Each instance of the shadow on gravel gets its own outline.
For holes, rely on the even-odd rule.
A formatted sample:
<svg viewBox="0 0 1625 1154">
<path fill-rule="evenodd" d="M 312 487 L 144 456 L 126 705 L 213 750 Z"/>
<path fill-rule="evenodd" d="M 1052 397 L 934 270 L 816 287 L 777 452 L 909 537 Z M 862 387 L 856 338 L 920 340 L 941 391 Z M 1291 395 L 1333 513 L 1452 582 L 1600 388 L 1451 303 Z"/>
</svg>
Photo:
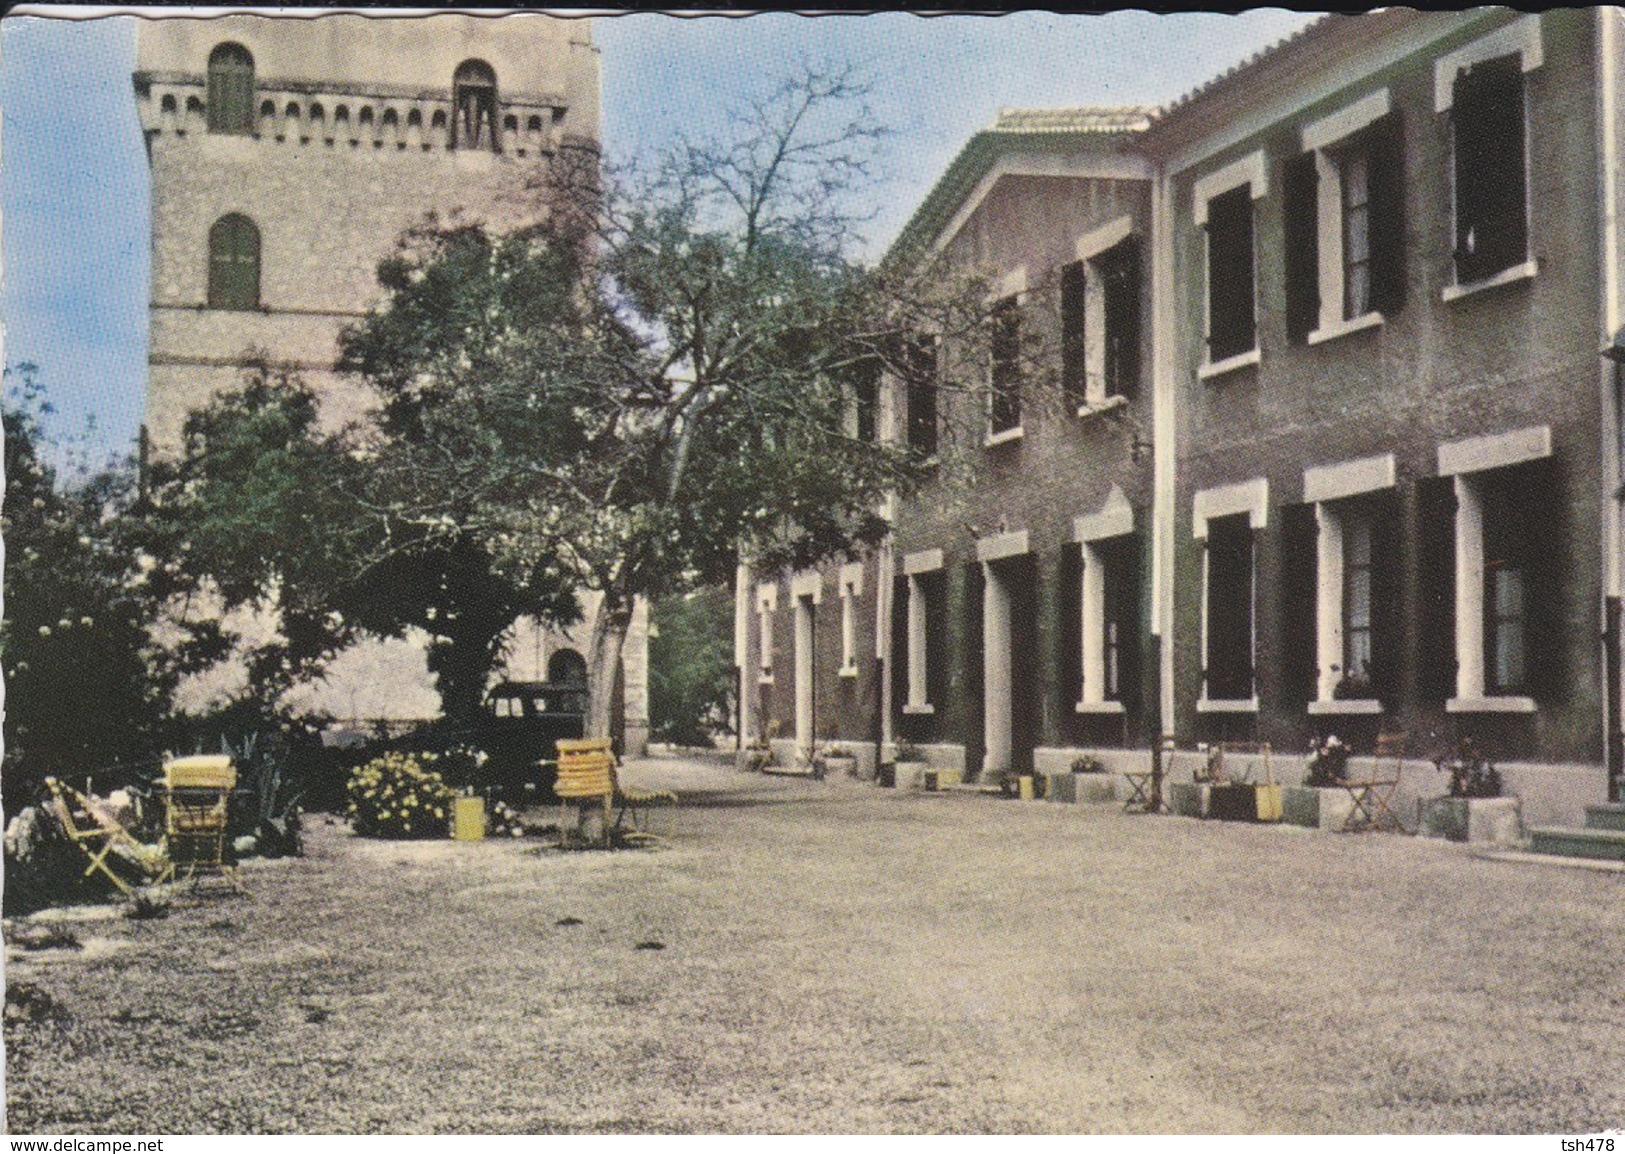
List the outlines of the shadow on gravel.
<svg viewBox="0 0 1625 1154">
<path fill-rule="evenodd" d="M 829 800 L 819 796 L 765 796 L 747 793 L 693 793 L 680 795 L 679 807 L 687 809 L 725 809 L 766 807 L 796 805 Z"/>
</svg>

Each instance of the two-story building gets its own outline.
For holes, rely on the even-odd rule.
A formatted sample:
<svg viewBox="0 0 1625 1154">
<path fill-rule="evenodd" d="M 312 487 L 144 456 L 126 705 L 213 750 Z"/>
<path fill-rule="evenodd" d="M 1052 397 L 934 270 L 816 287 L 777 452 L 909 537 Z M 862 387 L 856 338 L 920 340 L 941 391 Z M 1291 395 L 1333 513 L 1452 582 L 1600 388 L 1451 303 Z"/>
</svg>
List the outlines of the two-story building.
<svg viewBox="0 0 1625 1154">
<path fill-rule="evenodd" d="M 1398 9 L 1324 20 L 1163 110 L 1109 109 L 1008 113 L 969 143 L 916 213 L 896 247 L 982 269 L 994 285 L 978 390 L 932 395 L 933 373 L 957 352 L 924 336 L 921 372 L 883 388 L 880 432 L 920 442 L 975 424 L 982 443 L 957 447 L 972 477 L 896 505 L 892 540 L 861 566 L 742 587 L 740 658 L 772 665 L 776 695 L 761 700 L 755 733 L 777 721 L 787 760 L 832 737 L 885 758 L 898 739 L 965 777 L 1064 766 L 1086 752 L 1117 768 L 1139 768 L 1160 733 L 1187 749 L 1212 740 L 1264 741 L 1293 752 L 1330 733 L 1368 750 L 1379 733 L 1402 732 L 1419 760 L 1468 736 L 1497 761 L 1530 822 L 1575 820 L 1619 772 L 1620 400 L 1613 364 L 1598 353 L 1621 327 L 1619 82 L 1625 33 L 1618 10 L 1434 13 Z M 841 647 L 877 656 L 854 674 L 863 708 L 819 711 L 825 608 L 861 583 L 872 603 L 841 628 Z M 1407 783 L 1411 795 L 1443 792 L 1426 763 Z M 811 711 L 784 708 L 804 679 L 813 684 Z M 786 608 L 798 624 L 775 631 L 764 654 L 761 632 Z"/>
</svg>

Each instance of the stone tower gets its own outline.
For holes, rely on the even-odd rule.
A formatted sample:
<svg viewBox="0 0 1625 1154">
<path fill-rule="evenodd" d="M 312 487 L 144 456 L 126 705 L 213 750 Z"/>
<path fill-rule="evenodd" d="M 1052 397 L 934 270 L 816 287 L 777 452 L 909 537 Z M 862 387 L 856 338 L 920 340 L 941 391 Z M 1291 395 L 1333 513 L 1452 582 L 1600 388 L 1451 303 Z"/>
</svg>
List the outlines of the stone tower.
<svg viewBox="0 0 1625 1154">
<path fill-rule="evenodd" d="M 144 435 L 152 453 L 175 452 L 186 413 L 236 384 L 252 355 L 296 370 L 323 396 L 324 416 L 339 424 L 366 403 L 365 393 L 334 370 L 339 332 L 363 316 L 379 297 L 375 268 L 405 230 L 431 212 L 501 225 L 521 222 L 536 201 L 524 185 L 560 148 L 598 148 L 599 64 L 589 21 L 526 13 L 495 16 L 444 14 L 411 17 L 340 14 L 150 18 L 139 23 L 134 87 L 152 178 L 151 324 Z M 323 683 L 303 688 L 298 704 L 340 717 L 405 719 L 432 715 L 438 707 L 419 642 L 388 642 L 358 647 L 335 662 Z M 642 751 L 647 731 L 645 610 L 639 611 L 624 659 L 627 750 Z M 521 627 L 510 652 L 509 677 L 539 680 L 561 649 L 585 650 L 585 630 L 577 637 Z M 232 673 L 187 686 L 182 704 L 199 707 L 231 690 Z"/>
</svg>

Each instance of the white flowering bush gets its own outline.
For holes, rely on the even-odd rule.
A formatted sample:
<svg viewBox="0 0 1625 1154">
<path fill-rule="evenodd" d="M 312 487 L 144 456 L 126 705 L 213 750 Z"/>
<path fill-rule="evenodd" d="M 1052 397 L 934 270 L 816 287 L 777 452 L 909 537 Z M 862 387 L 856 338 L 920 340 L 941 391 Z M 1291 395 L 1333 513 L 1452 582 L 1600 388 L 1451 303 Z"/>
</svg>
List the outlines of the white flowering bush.
<svg viewBox="0 0 1625 1154">
<path fill-rule="evenodd" d="M 348 801 L 346 811 L 355 832 L 361 836 L 399 838 L 444 836 L 454 793 L 439 773 L 428 768 L 435 759 L 434 754 L 411 754 L 392 752 L 376 758 L 353 771 L 347 785 Z"/>
</svg>

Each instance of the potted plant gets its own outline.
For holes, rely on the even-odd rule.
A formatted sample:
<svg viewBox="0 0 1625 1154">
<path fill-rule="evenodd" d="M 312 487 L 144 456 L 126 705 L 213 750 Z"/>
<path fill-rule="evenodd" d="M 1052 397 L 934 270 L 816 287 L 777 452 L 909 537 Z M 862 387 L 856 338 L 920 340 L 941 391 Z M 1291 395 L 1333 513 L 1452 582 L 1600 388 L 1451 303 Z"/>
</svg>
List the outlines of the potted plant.
<svg viewBox="0 0 1625 1154">
<path fill-rule="evenodd" d="M 1206 773 L 1209 786 L 1208 811 L 1207 816 L 1223 820 L 1258 821 L 1279 821 L 1281 816 L 1281 787 L 1273 782 L 1269 746 L 1263 743 L 1254 749 L 1230 751 L 1255 753 L 1262 758 L 1265 781 L 1254 783 L 1248 770 L 1233 779 L 1224 761 L 1225 748 L 1219 744 L 1210 750 Z"/>
<path fill-rule="evenodd" d="M 1325 830 L 1337 830 L 1343 827 L 1353 810 L 1353 799 L 1345 787 L 1351 750 L 1334 734 L 1313 742 L 1305 766 L 1305 776 L 1300 786 L 1284 789 L 1282 796 L 1282 819 L 1292 824 Z"/>
<path fill-rule="evenodd" d="M 1356 673 L 1350 672 L 1341 677 L 1333 688 L 1332 699 L 1341 701 L 1362 700 L 1372 700 L 1376 698 L 1376 690 L 1373 682 L 1368 673 Z"/>
<path fill-rule="evenodd" d="M 895 758 L 887 773 L 883 773 L 881 785 L 906 788 L 913 786 L 926 768 L 924 757 L 917 747 L 907 740 L 898 740 L 895 746 Z"/>
<path fill-rule="evenodd" d="M 1348 747 L 1334 734 L 1327 737 L 1324 742 L 1318 742 L 1313 745 L 1306 766 L 1304 785 L 1313 788 L 1327 788 L 1340 787 L 1347 779 Z"/>
<path fill-rule="evenodd" d="M 1458 841 L 1520 845 L 1523 834 L 1520 799 L 1502 796 L 1503 781 L 1496 766 L 1483 755 L 1471 737 L 1463 737 L 1459 743 L 1455 756 L 1435 758 L 1436 772 L 1449 773 L 1449 792 L 1443 796 L 1424 801 L 1421 806 L 1421 834 Z"/>
<path fill-rule="evenodd" d="M 1086 754 L 1074 758 L 1070 767 L 1070 774 L 1054 776 L 1048 779 L 1049 793 L 1053 800 L 1077 802 L 1107 802 L 1116 800 L 1114 782 L 1103 762 L 1095 756 Z"/>
<path fill-rule="evenodd" d="M 835 773 L 855 777 L 857 773 L 857 759 L 850 749 L 837 741 L 829 741 L 815 756 L 815 762 L 821 766 L 821 774 Z"/>
</svg>

